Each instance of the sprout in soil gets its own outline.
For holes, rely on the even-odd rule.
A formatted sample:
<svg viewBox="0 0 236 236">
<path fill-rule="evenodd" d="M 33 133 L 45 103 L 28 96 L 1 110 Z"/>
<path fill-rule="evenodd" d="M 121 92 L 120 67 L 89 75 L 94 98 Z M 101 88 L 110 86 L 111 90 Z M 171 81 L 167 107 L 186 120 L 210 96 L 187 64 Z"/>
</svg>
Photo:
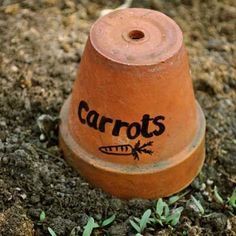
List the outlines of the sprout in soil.
<svg viewBox="0 0 236 236">
<path fill-rule="evenodd" d="M 89 217 L 88 221 L 86 225 L 85 224 L 83 234 L 82 236 L 90 236 L 92 233 L 94 229 L 99 228 L 101 229 L 110 225 L 113 223 L 116 217 L 116 216 L 114 213 L 112 216 L 102 221 L 100 224 L 96 223 L 93 217 Z"/>
<path fill-rule="evenodd" d="M 161 225 L 161 226 L 166 225 L 174 226 L 178 224 L 181 216 L 182 210 L 183 212 L 183 207 L 180 207 L 170 210 L 168 204 L 161 199 L 163 198 L 160 198 L 157 202 L 155 212 L 155 223 L 157 223 Z M 169 200 L 170 203 L 176 202 L 178 200 L 176 195 L 176 197 L 174 198 Z"/>
<path fill-rule="evenodd" d="M 133 228 L 134 228 L 137 233 L 136 236 L 139 236 L 143 234 L 146 229 L 147 225 L 151 223 L 151 217 L 150 219 L 151 214 L 151 210 L 149 209 L 147 210 L 143 213 L 143 214 L 141 218 L 134 217 L 134 220 L 130 220 L 130 223 Z"/>
</svg>

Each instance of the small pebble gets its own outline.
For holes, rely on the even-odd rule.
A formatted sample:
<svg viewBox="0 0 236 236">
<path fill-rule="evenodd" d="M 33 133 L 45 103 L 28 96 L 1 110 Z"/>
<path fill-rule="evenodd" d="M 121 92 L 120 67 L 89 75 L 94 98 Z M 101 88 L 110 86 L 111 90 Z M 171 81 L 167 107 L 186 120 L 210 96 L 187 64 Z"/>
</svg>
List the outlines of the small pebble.
<svg viewBox="0 0 236 236">
<path fill-rule="evenodd" d="M 210 186 L 215 182 L 213 180 L 207 179 L 206 183 L 207 181 L 207 185 L 211 185 Z"/>
<path fill-rule="evenodd" d="M 13 66 L 12 64 L 11 69 L 13 72 L 18 72 L 18 67 L 14 65 Z"/>
<path fill-rule="evenodd" d="M 27 196 L 24 192 L 23 194 L 20 194 L 20 196 L 24 201 L 27 197 Z"/>
<path fill-rule="evenodd" d="M 39 138 L 41 142 L 42 141 L 45 141 L 46 140 L 46 136 L 42 133 Z"/>
<path fill-rule="evenodd" d="M 2 158 L 2 163 L 6 165 L 9 163 L 9 157 L 5 156 Z"/>
<path fill-rule="evenodd" d="M 20 5 L 17 3 L 15 4 L 8 4 L 10 5 L 6 6 L 5 11 L 6 14 L 10 14 L 14 15 L 17 14 L 20 9 Z"/>
<path fill-rule="evenodd" d="M 200 191 L 204 191 L 206 189 L 206 185 L 207 184 L 203 183 L 201 185 Z"/>
<path fill-rule="evenodd" d="M 111 208 L 117 211 L 117 210 L 122 209 L 123 205 L 122 201 L 119 199 L 114 198 L 114 199 L 111 200 L 110 204 Z"/>
<path fill-rule="evenodd" d="M 212 50 L 218 50 L 222 48 L 223 42 L 221 40 L 215 39 L 212 39 L 208 40 L 206 47 L 207 49 Z"/>
<path fill-rule="evenodd" d="M 123 236 L 127 235 L 127 227 L 124 223 L 122 224 L 121 222 L 120 224 L 112 225 L 109 229 L 110 234 L 114 236 L 121 236 L 125 235 Z"/>
<path fill-rule="evenodd" d="M 32 204 L 36 204 L 36 203 L 40 202 L 40 196 L 36 195 L 32 195 L 30 199 Z"/>
<path fill-rule="evenodd" d="M 18 149 L 13 153 L 17 156 L 23 158 L 27 158 L 29 156 L 27 152 L 26 154 L 26 151 L 22 149 Z"/>
<path fill-rule="evenodd" d="M 0 131 L 0 140 L 4 142 L 6 141 L 7 136 L 7 132 L 3 131 Z"/>
<path fill-rule="evenodd" d="M 7 126 L 5 125 L 7 125 L 5 121 L 1 121 L 0 124 L 0 126 L 5 127 Z"/>
<path fill-rule="evenodd" d="M 226 215 L 222 213 L 218 213 L 214 212 L 215 213 L 209 214 L 211 215 L 204 220 L 208 223 L 209 223 L 214 230 L 217 231 L 223 232 L 226 227 L 227 223 L 227 217 Z"/>
<path fill-rule="evenodd" d="M 209 192 L 205 191 L 202 193 L 204 196 L 209 196 Z"/>
</svg>

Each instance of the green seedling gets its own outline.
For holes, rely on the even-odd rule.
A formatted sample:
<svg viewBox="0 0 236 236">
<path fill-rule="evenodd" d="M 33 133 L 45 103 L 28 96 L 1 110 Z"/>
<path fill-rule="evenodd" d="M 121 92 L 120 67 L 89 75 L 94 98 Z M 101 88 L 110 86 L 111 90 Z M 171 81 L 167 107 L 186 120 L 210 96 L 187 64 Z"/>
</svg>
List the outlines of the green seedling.
<svg viewBox="0 0 236 236">
<path fill-rule="evenodd" d="M 186 191 L 180 195 L 175 195 L 169 198 L 168 200 L 168 204 L 169 206 L 174 204 L 175 203 L 180 199 L 182 198 L 190 192 L 191 191 Z"/>
<path fill-rule="evenodd" d="M 45 220 L 46 216 L 45 212 L 43 210 L 40 214 L 39 220 L 41 221 L 39 222 L 43 222 Z"/>
<path fill-rule="evenodd" d="M 48 230 L 51 236 L 57 236 L 53 229 L 49 227 L 48 226 Z"/>
<path fill-rule="evenodd" d="M 223 199 L 220 195 L 218 191 L 218 189 L 216 185 L 214 188 L 214 194 L 215 200 L 219 203 L 223 205 L 224 204 L 224 200 Z"/>
<path fill-rule="evenodd" d="M 169 214 L 169 207 L 162 199 L 161 197 L 157 202 L 156 207 L 156 212 L 155 210 L 156 215 L 156 219 L 157 223 L 159 223 L 162 227 L 164 224 L 164 222 L 166 218 Z"/>
<path fill-rule="evenodd" d="M 130 220 L 130 223 L 131 225 L 135 230 L 137 232 L 136 236 L 141 236 L 144 231 L 146 230 L 147 226 L 147 224 L 151 222 L 150 219 L 151 221 L 150 215 L 151 217 L 151 210 L 149 209 L 147 210 L 146 210 L 143 214 L 141 218 L 134 217 L 134 220 Z"/>
<path fill-rule="evenodd" d="M 111 224 L 112 224 L 116 217 L 116 215 L 115 214 L 110 217 L 104 220 L 99 224 L 95 222 L 94 218 L 92 217 L 89 218 L 87 223 L 84 228 L 83 235 L 81 236 L 90 236 L 92 233 L 94 229 L 99 228 L 103 228 L 110 225 Z"/>
<path fill-rule="evenodd" d="M 177 202 L 181 197 L 181 196 L 176 195 L 171 197 L 168 199 L 168 205 L 171 205 Z"/>
<path fill-rule="evenodd" d="M 101 227 L 105 227 L 111 224 L 112 224 L 116 217 L 116 216 L 114 213 L 112 216 L 108 218 L 103 221 L 102 220 Z"/>
<path fill-rule="evenodd" d="M 231 207 L 236 208 L 236 188 L 235 188 L 231 196 L 228 201 L 228 202 Z"/>
<path fill-rule="evenodd" d="M 177 208 L 170 212 L 172 213 L 170 214 L 169 215 L 166 219 L 166 224 L 173 226 L 177 225 L 179 222 L 181 215 L 182 212 L 184 208 L 183 207 L 179 207 Z"/>
<path fill-rule="evenodd" d="M 41 223 L 45 220 L 46 216 L 46 213 L 43 211 L 40 213 L 39 220 Z M 48 228 L 48 232 L 49 232 L 51 236 L 57 236 L 53 229 L 49 227 Z"/>
<path fill-rule="evenodd" d="M 155 221 L 162 226 L 167 225 L 174 226 L 179 223 L 179 221 L 182 211 L 183 211 L 183 207 L 179 207 L 170 211 L 168 204 L 165 202 L 160 198 L 157 202 L 156 206 L 155 215 Z M 175 202 L 177 201 L 177 198 L 174 198 Z M 172 200 L 171 202 L 173 202 Z"/>
<path fill-rule="evenodd" d="M 236 190 L 235 188 L 232 194 L 228 199 L 228 201 L 225 201 L 220 195 L 218 191 L 218 189 L 215 185 L 214 190 L 214 194 L 215 200 L 219 203 L 232 210 L 232 208 L 236 208 Z"/>
<path fill-rule="evenodd" d="M 80 227 L 78 226 L 76 227 L 74 227 L 71 231 L 69 236 L 77 236 L 80 229 Z"/>
<path fill-rule="evenodd" d="M 83 236 L 89 236 L 93 233 L 92 232 L 94 229 L 99 227 L 100 226 L 96 223 L 95 222 L 93 217 L 90 217 L 88 220 L 88 221 L 85 227 L 84 226 Z"/>
<path fill-rule="evenodd" d="M 191 195 L 191 199 L 193 203 L 196 207 L 198 212 L 202 215 L 204 215 L 205 212 L 203 207 L 200 201 L 196 199 L 193 195 Z"/>
</svg>

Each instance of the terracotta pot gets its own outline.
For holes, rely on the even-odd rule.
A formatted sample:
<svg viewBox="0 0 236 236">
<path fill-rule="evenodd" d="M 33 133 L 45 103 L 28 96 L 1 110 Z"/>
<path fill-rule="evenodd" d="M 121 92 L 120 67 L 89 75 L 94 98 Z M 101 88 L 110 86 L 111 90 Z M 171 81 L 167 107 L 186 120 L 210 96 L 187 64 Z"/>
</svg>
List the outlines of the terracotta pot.
<svg viewBox="0 0 236 236">
<path fill-rule="evenodd" d="M 145 9 L 126 9 L 113 12 L 101 18 L 92 26 L 72 93 L 64 105 L 61 112 L 60 145 L 68 162 L 80 172 L 90 183 L 103 189 L 113 195 L 123 198 L 155 198 L 168 196 L 181 190 L 191 183 L 202 167 L 205 154 L 204 144 L 205 128 L 205 121 L 203 113 L 194 96 L 187 55 L 183 42 L 182 32 L 176 23 L 164 14 L 156 11 Z"/>
</svg>

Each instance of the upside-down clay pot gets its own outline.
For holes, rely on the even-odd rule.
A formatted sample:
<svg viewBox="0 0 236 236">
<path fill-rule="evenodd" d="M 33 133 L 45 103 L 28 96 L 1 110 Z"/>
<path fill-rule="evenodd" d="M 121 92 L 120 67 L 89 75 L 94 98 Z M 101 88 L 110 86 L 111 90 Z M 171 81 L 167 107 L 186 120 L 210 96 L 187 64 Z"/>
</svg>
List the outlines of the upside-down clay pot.
<svg viewBox="0 0 236 236">
<path fill-rule="evenodd" d="M 178 25 L 166 15 L 156 11 L 145 9 L 131 9 L 115 11 L 97 20 L 91 29 L 71 95 L 64 104 L 61 111 L 60 140 L 60 145 L 67 161 L 85 177 L 92 185 L 96 186 L 113 195 L 123 198 L 155 198 L 168 196 L 179 191 L 189 185 L 199 172 L 203 164 L 205 153 L 204 145 L 205 127 L 205 119 L 202 111 L 194 96 L 187 54 L 184 46 L 182 33 Z"/>
</svg>

